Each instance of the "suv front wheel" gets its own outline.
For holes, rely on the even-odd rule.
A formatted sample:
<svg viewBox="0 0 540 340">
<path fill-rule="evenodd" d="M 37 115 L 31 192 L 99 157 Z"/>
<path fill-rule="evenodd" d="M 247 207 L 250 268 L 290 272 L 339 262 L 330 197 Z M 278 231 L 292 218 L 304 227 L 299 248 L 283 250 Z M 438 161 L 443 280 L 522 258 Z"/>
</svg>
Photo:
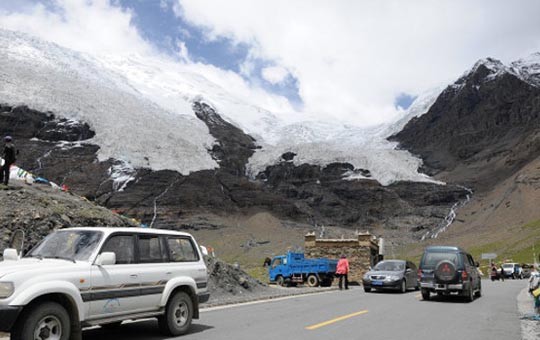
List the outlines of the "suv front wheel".
<svg viewBox="0 0 540 340">
<path fill-rule="evenodd" d="M 192 321 L 193 313 L 193 303 L 189 295 L 184 292 L 177 292 L 169 301 L 166 307 L 165 315 L 158 318 L 158 323 L 161 330 L 165 335 L 172 336 L 184 335 L 189 329 Z"/>
<path fill-rule="evenodd" d="M 68 340 L 70 337 L 71 326 L 69 316 L 65 308 L 59 304 L 54 302 L 47 302 L 30 307 L 30 309 L 20 317 L 11 334 L 11 339 L 14 340 L 40 339 L 45 340 Z"/>
</svg>

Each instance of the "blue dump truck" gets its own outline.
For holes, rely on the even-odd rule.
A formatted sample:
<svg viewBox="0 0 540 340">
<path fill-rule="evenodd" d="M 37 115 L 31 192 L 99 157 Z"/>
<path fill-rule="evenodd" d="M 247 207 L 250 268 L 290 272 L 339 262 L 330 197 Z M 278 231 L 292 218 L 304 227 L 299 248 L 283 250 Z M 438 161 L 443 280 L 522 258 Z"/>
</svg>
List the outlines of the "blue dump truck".
<svg viewBox="0 0 540 340">
<path fill-rule="evenodd" d="M 303 253 L 288 252 L 286 255 L 277 256 L 273 258 L 269 267 L 269 274 L 270 282 L 274 282 L 281 286 L 287 286 L 305 282 L 309 287 L 324 286 L 331 286 L 336 270 L 337 260 L 324 258 L 306 259 Z"/>
</svg>

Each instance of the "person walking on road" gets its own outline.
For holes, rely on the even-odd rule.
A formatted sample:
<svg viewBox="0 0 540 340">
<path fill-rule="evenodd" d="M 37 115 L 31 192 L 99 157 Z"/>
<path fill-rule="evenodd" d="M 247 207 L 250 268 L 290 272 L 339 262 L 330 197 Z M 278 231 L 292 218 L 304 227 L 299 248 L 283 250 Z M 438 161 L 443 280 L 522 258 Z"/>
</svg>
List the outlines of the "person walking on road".
<svg viewBox="0 0 540 340">
<path fill-rule="evenodd" d="M 5 144 L 3 151 L 2 158 L 4 159 L 4 163 L 0 170 L 0 182 L 7 186 L 9 182 L 10 173 L 10 169 L 11 165 L 15 163 L 16 159 L 17 152 L 10 136 L 7 136 L 4 138 Z"/>
<path fill-rule="evenodd" d="M 501 279 L 504 283 L 505 277 L 505 273 L 502 262 L 500 266 Z"/>
<path fill-rule="evenodd" d="M 342 290 L 343 288 L 343 280 L 345 289 L 348 289 L 348 279 L 349 267 L 349 263 L 345 255 L 342 255 L 340 259 L 337 264 L 336 273 L 336 274 L 339 278 L 339 289 Z"/>
</svg>

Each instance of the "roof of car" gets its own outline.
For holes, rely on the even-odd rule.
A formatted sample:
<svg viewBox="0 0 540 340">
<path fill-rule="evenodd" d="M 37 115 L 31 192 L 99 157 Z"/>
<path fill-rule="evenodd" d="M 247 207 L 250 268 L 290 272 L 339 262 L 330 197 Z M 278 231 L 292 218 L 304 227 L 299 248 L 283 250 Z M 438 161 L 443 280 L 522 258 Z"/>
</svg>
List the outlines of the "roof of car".
<svg viewBox="0 0 540 340">
<path fill-rule="evenodd" d="M 434 251 L 438 252 L 447 251 L 461 252 L 465 252 L 462 248 L 455 246 L 430 246 L 426 247 L 425 251 Z"/>
<path fill-rule="evenodd" d="M 118 232 L 123 233 L 133 233 L 152 234 L 169 235 L 188 236 L 192 236 L 188 233 L 164 229 L 144 228 L 128 227 L 121 228 L 111 227 L 78 227 L 76 228 L 68 228 L 62 230 L 84 230 L 101 231 L 107 234 Z"/>
</svg>

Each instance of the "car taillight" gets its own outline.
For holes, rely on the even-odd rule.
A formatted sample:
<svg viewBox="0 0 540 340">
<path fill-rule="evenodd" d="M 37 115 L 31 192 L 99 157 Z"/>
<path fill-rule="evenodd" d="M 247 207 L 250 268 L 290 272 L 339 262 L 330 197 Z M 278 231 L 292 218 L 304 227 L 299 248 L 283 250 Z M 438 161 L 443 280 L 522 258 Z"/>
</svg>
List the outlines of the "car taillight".
<svg viewBox="0 0 540 340">
<path fill-rule="evenodd" d="M 418 269 L 417 271 L 418 279 L 421 279 L 423 275 L 423 273 L 421 269 Z"/>
<path fill-rule="evenodd" d="M 466 281 L 468 278 L 468 274 L 465 270 L 463 271 L 462 271 L 461 275 L 462 281 Z"/>
</svg>

